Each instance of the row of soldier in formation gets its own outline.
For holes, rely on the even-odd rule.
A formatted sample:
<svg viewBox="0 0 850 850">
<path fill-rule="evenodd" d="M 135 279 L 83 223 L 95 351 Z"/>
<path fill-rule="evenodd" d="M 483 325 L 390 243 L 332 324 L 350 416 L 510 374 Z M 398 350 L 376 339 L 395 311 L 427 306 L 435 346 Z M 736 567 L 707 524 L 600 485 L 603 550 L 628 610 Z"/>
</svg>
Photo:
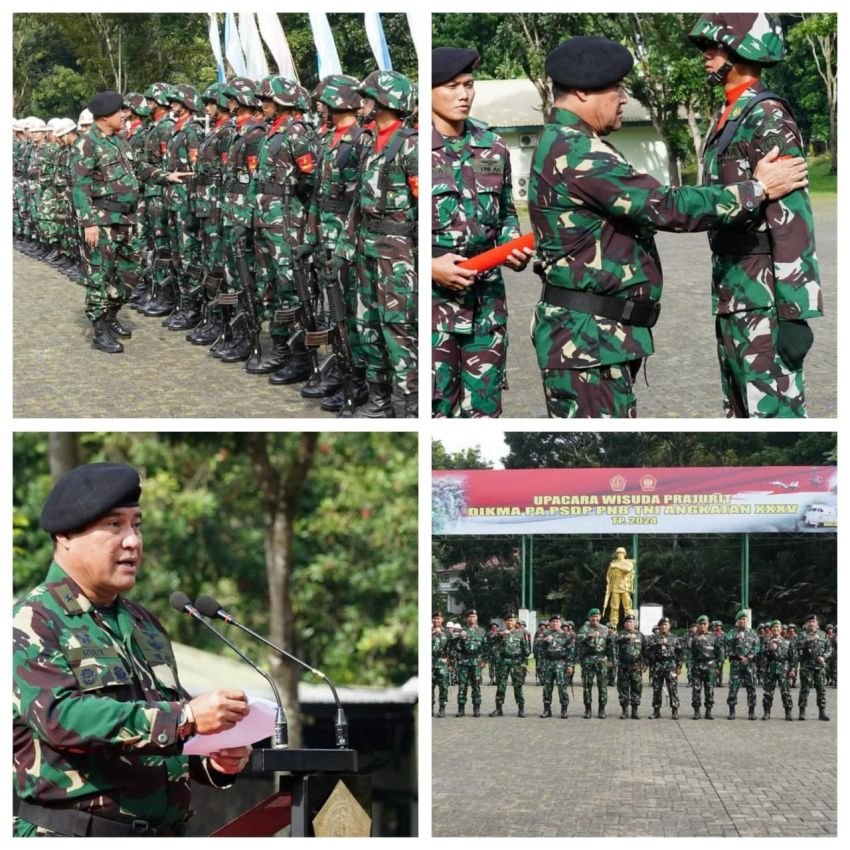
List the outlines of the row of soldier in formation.
<svg viewBox="0 0 850 850">
<path fill-rule="evenodd" d="M 266 374 L 273 385 L 300 384 L 302 396 L 319 399 L 322 410 L 374 418 L 396 417 L 393 396 L 397 395 L 407 418 L 417 415 L 416 243 L 418 178 L 415 86 L 399 72 L 375 71 L 362 82 L 342 73 L 324 78 L 312 93 L 287 78 L 272 75 L 259 82 L 240 76 L 199 91 L 189 84 L 152 83 L 143 93 L 100 92 L 88 103 L 88 127 L 69 119 L 24 119 L 15 123 L 13 222 L 17 249 L 75 275 L 86 288 L 86 316 L 92 322 L 93 348 L 119 354 L 131 332 L 117 315 L 125 302 L 144 316 L 155 317 L 224 363 L 244 363 L 248 374 Z M 262 351 L 259 332 L 267 320 L 272 348 Z"/>
<path fill-rule="evenodd" d="M 837 633 L 832 625 L 821 631 L 815 614 L 807 615 L 801 634 L 773 619 L 762 636 L 748 626 L 747 612 L 737 611 L 735 626 L 726 633 L 710 630 L 708 616 L 700 615 L 692 631 L 681 637 L 670 633 L 670 620 L 663 616 L 648 637 L 637 630 L 634 613 L 626 613 L 622 631 L 614 632 L 602 622 L 599 609 L 592 608 L 578 633 L 556 613 L 532 640 L 513 613 L 505 614 L 503 627 L 496 625 L 489 633 L 479 626 L 475 609 L 467 610 L 465 626 L 451 630 L 445 629 L 440 611 L 432 614 L 432 710 L 435 687 L 438 693 L 438 717 L 444 717 L 450 679 L 450 659 L 457 676 L 457 717 L 464 717 L 468 693 L 471 689 L 473 716 L 481 716 L 481 672 L 489 651 L 494 660 L 496 683 L 495 707 L 489 716 L 502 716 L 509 677 L 520 717 L 525 717 L 524 681 L 528 656 L 535 654 L 543 688 L 543 717 L 552 717 L 553 692 L 557 686 L 562 718 L 568 717 L 569 695 L 575 665 L 581 665 L 584 718 L 591 718 L 594 683 L 598 694 L 598 718 L 606 718 L 607 688 L 615 679 L 622 718 L 639 719 L 643 670 L 648 669 L 652 692 L 652 719 L 659 719 L 665 687 L 673 719 L 679 719 L 678 675 L 687 663 L 694 719 L 701 719 L 704 694 L 705 719 L 713 720 L 714 690 L 725 660 L 729 660 L 728 719 L 735 719 L 739 689 L 746 689 L 749 720 L 756 719 L 756 685 L 763 687 L 762 720 L 769 720 L 775 691 L 778 687 L 786 720 L 792 720 L 793 705 L 790 690 L 799 669 L 800 685 L 798 702 L 799 720 L 805 720 L 809 691 L 814 687 L 820 720 L 830 720 L 826 712 L 826 685 L 837 683 Z"/>
</svg>

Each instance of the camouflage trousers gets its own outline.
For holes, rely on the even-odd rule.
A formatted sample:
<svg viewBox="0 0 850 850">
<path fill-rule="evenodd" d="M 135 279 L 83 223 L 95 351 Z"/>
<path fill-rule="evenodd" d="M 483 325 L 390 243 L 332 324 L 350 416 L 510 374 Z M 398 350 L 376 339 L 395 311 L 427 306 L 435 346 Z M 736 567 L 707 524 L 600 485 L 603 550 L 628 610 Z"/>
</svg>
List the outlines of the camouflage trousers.
<svg viewBox="0 0 850 850">
<path fill-rule="evenodd" d="M 592 702 L 594 681 L 596 682 L 598 694 L 598 704 L 601 709 L 607 705 L 607 687 L 608 665 L 606 657 L 587 657 L 582 663 L 582 673 L 583 701 L 585 706 L 589 706 Z"/>
<path fill-rule="evenodd" d="M 628 666 L 620 666 L 618 670 L 617 684 L 618 696 L 620 705 L 624 707 L 629 704 L 636 706 L 640 705 L 642 690 L 642 671 L 640 665 Z"/>
<path fill-rule="evenodd" d="M 808 667 L 800 665 L 800 690 L 798 700 L 798 707 L 803 708 L 807 706 L 809 691 L 814 686 L 816 693 L 816 703 L 819 708 L 825 708 L 826 704 L 826 671 L 824 667 Z"/>
<path fill-rule="evenodd" d="M 99 227 L 99 240 L 97 246 L 89 247 L 83 239 L 82 252 L 83 269 L 80 283 L 86 287 L 86 317 L 93 321 L 106 313 L 110 307 L 118 307 L 125 302 L 139 278 L 140 258 L 135 248 L 132 225 L 109 225 Z"/>
<path fill-rule="evenodd" d="M 448 699 L 449 676 L 448 663 L 443 659 L 436 658 L 432 660 L 432 705 L 433 703 L 433 691 L 435 687 L 438 689 L 438 699 L 440 705 L 444 705 Z"/>
<path fill-rule="evenodd" d="M 568 370 L 543 369 L 542 376 L 548 414 L 549 418 L 635 418 L 637 414 L 632 375 L 640 368 L 640 361 L 632 361 L 628 363 L 584 369 Z"/>
<path fill-rule="evenodd" d="M 200 239 L 197 232 L 197 221 L 191 221 L 186 207 L 168 209 L 168 230 L 174 267 L 177 272 L 177 279 L 181 297 L 181 303 L 186 304 L 197 301 L 200 297 L 201 276 L 200 257 Z"/>
<path fill-rule="evenodd" d="M 734 658 L 730 663 L 729 681 L 727 703 L 731 707 L 737 705 L 738 691 L 742 685 L 747 689 L 747 704 L 749 708 L 755 707 L 757 699 L 756 690 L 756 673 L 753 664 L 743 664 Z"/>
<path fill-rule="evenodd" d="M 777 321 L 775 314 L 758 311 L 745 311 L 717 316 L 715 325 L 724 409 L 727 418 L 800 418 L 806 416 L 803 369 L 790 371 L 776 350 Z"/>
<path fill-rule="evenodd" d="M 542 681 L 543 691 L 542 698 L 544 703 L 552 703 L 553 687 L 557 685 L 559 700 L 562 707 L 566 708 L 570 704 L 566 682 L 566 661 L 558 659 L 542 659 Z"/>
<path fill-rule="evenodd" d="M 680 703 L 678 695 L 678 682 L 675 670 L 666 669 L 657 665 L 651 669 L 650 676 L 652 687 L 652 705 L 653 709 L 660 709 L 662 702 L 662 694 L 666 683 L 671 708 L 679 708 Z"/>
<path fill-rule="evenodd" d="M 61 197 L 51 188 L 45 188 L 41 194 L 41 203 L 39 209 L 39 218 L 38 225 L 44 242 L 56 246 L 59 242 L 63 226 L 64 212 Z"/>
<path fill-rule="evenodd" d="M 703 692 L 704 690 L 705 704 L 706 709 L 711 709 L 714 704 L 714 681 L 715 671 L 713 667 L 709 667 L 698 664 L 694 664 L 691 672 L 692 676 L 692 706 L 695 710 L 700 708 Z"/>
<path fill-rule="evenodd" d="M 510 677 L 513 689 L 514 698 L 518 707 L 524 707 L 523 683 L 524 679 L 524 661 L 515 659 L 499 659 L 497 666 L 496 689 L 495 701 L 497 708 L 504 703 L 507 688 L 508 678 Z"/>
<path fill-rule="evenodd" d="M 788 678 L 784 670 L 773 671 L 767 670 L 764 678 L 763 695 L 763 710 L 770 711 L 773 701 L 774 688 L 778 686 L 783 707 L 786 711 L 790 711 L 793 707 L 793 703 L 790 691 L 790 686 Z"/>
<path fill-rule="evenodd" d="M 471 694 L 473 707 L 481 704 L 481 679 L 480 666 L 477 660 L 474 661 L 459 661 L 456 666 L 456 670 L 458 679 L 458 687 L 457 702 L 458 706 L 464 706 L 467 701 L 467 693 L 471 685 Z"/>
<path fill-rule="evenodd" d="M 293 277 L 291 236 L 285 232 L 282 226 L 259 227 L 254 230 L 256 285 L 255 300 L 260 307 L 260 316 L 264 306 L 268 305 L 266 311 L 270 318 L 276 310 L 292 310 L 299 307 L 300 301 L 296 291 Z M 289 337 L 293 330 L 293 326 L 271 323 L 270 330 L 273 337 Z"/>
</svg>

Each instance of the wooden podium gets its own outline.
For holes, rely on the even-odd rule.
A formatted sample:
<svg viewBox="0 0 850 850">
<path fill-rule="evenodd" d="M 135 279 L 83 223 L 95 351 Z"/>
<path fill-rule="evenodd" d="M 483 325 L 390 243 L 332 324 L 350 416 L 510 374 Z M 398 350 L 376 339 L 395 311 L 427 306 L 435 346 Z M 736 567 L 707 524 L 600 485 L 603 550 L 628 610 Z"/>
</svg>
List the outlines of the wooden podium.
<svg viewBox="0 0 850 850">
<path fill-rule="evenodd" d="M 250 766 L 251 772 L 263 774 L 286 773 L 279 780 L 277 792 L 219 829 L 211 835 L 225 837 L 268 837 L 291 825 L 291 837 L 369 836 L 371 832 L 371 784 L 369 776 L 357 775 L 358 763 L 356 751 L 349 749 L 259 749 L 252 752 Z"/>
</svg>

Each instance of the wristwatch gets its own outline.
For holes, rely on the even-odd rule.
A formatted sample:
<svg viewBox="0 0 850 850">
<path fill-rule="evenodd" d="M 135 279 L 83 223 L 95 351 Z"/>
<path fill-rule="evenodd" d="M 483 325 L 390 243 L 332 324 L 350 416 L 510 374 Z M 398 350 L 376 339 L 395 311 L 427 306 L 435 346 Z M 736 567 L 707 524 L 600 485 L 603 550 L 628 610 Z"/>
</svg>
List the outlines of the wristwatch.
<svg viewBox="0 0 850 850">
<path fill-rule="evenodd" d="M 190 737 L 195 733 L 195 718 L 189 702 L 183 704 L 178 718 L 177 727 L 177 732 L 178 736 L 181 740 L 185 740 Z"/>
<path fill-rule="evenodd" d="M 764 186 L 762 182 L 757 179 L 753 180 L 755 191 L 755 199 L 758 204 L 760 204 L 767 199 L 767 194 Z"/>
</svg>

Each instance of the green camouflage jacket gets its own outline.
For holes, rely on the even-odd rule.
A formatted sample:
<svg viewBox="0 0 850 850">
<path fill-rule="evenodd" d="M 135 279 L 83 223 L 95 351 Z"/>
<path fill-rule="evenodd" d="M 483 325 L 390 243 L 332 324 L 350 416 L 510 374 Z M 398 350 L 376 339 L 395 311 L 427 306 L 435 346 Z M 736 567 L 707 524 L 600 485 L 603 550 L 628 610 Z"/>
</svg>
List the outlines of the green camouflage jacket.
<svg viewBox="0 0 850 850">
<path fill-rule="evenodd" d="M 169 140 L 172 134 L 175 123 L 169 112 L 165 112 L 158 120 L 152 121 L 145 134 L 145 142 L 144 159 L 153 171 L 164 171 L 166 167 L 166 154 Z M 144 179 L 146 196 L 157 196 L 163 194 L 163 186 L 166 181 L 149 179 L 145 175 Z"/>
<path fill-rule="evenodd" d="M 629 632 L 624 629 L 618 632 L 615 639 L 615 654 L 619 666 L 625 668 L 634 667 L 644 662 L 646 638 L 638 631 Z"/>
<path fill-rule="evenodd" d="M 753 181 L 726 187 L 665 187 L 651 176 L 636 171 L 610 143 L 604 140 L 573 112 L 555 107 L 548 115 L 532 160 L 529 187 L 529 211 L 538 256 L 544 263 L 545 279 L 553 286 L 616 297 L 661 300 L 663 272 L 653 237 L 654 231 L 699 231 L 752 218 L 758 211 Z M 652 330 L 540 303 L 535 316 L 550 325 L 547 369 L 576 369 L 611 365 L 648 356 L 653 352 Z"/>
<path fill-rule="evenodd" d="M 770 635 L 763 649 L 765 673 L 775 676 L 785 675 L 788 671 L 789 665 L 791 658 L 791 650 L 789 642 L 784 638 Z"/>
<path fill-rule="evenodd" d="M 645 650 L 646 657 L 652 668 L 667 671 L 671 671 L 681 666 L 683 653 L 681 643 L 677 637 L 669 633 L 665 635 L 659 632 L 648 637 Z"/>
<path fill-rule="evenodd" d="M 576 639 L 576 648 L 579 662 L 583 664 L 590 659 L 605 658 L 613 663 L 614 657 L 614 642 L 605 625 L 601 623 L 594 626 L 588 623 L 579 630 Z"/>
<path fill-rule="evenodd" d="M 796 656 L 801 668 L 807 668 L 812 669 L 826 666 L 817 659 L 821 657 L 826 661 L 832 653 L 832 645 L 824 631 L 817 629 L 812 634 L 804 629 L 796 638 Z"/>
<path fill-rule="evenodd" d="M 743 630 L 733 629 L 727 633 L 723 642 L 718 642 L 720 655 L 719 661 L 723 659 L 723 651 L 725 648 L 725 656 L 732 661 L 738 661 L 742 656 L 746 656 L 751 663 L 760 652 L 761 641 L 754 630 L 748 628 Z"/>
<path fill-rule="evenodd" d="M 713 669 L 718 667 L 721 660 L 721 650 L 716 637 L 711 631 L 704 634 L 694 633 L 689 642 L 689 662 L 694 668 L 698 667 L 702 668 L 709 667 Z"/>
<path fill-rule="evenodd" d="M 195 117 L 187 113 L 177 121 L 167 145 L 164 167 L 167 172 L 179 171 L 184 172 L 194 172 L 199 148 L 204 134 L 204 125 Z M 184 216 L 189 213 L 190 195 L 194 195 L 194 177 L 184 178 L 182 183 L 169 184 L 165 191 L 166 207 Z"/>
<path fill-rule="evenodd" d="M 223 179 L 222 217 L 224 222 L 231 226 L 240 226 L 250 230 L 253 223 L 254 203 L 254 176 L 257 168 L 259 151 L 265 136 L 265 123 L 251 114 L 238 119 L 234 123 L 235 134 L 227 154 Z"/>
<path fill-rule="evenodd" d="M 220 214 L 223 189 L 223 176 L 227 161 L 228 151 L 235 137 L 235 128 L 229 117 L 222 117 L 210 128 L 210 132 L 201 141 L 197 156 L 195 184 L 195 193 L 193 197 L 193 212 L 197 218 L 217 218 Z"/>
<path fill-rule="evenodd" d="M 484 654 L 487 641 L 487 634 L 481 626 L 470 627 L 464 624 L 459 635 L 451 639 L 457 654 L 458 661 L 479 663 Z"/>
<path fill-rule="evenodd" d="M 448 653 L 449 639 L 446 630 L 444 629 L 438 634 L 432 633 L 432 665 L 435 670 L 439 670 L 448 671 Z"/>
<path fill-rule="evenodd" d="M 80 137 L 75 144 L 79 156 L 75 157 L 73 183 L 73 201 L 80 227 L 118 225 L 132 225 L 135 220 L 135 209 L 139 194 L 139 183 L 134 170 L 128 143 L 115 135 L 105 136 L 95 123 L 88 133 Z"/>
<path fill-rule="evenodd" d="M 456 139 L 446 139 L 432 127 L 432 255 L 437 256 L 449 252 L 470 257 L 520 235 L 518 219 L 513 201 L 510 156 L 506 145 L 498 134 L 467 121 L 463 135 Z M 498 267 L 479 276 L 474 285 L 462 291 L 452 291 L 433 284 L 432 289 L 432 330 L 471 335 L 484 319 L 490 327 L 507 323 L 507 309 L 502 272 Z"/>
<path fill-rule="evenodd" d="M 177 723 L 185 693 L 180 686 L 171 644 L 159 621 L 139 605 L 120 597 L 113 616 L 106 618 L 57 564 L 52 564 L 45 581 L 17 603 L 13 611 L 13 784 L 20 799 L 49 806 L 65 805 L 112 819 L 138 818 L 177 829 L 190 817 L 190 778 L 211 786 L 226 787 L 233 779 L 207 769 L 207 759 L 181 756 L 182 744 L 177 736 Z"/>
<path fill-rule="evenodd" d="M 776 311 L 780 319 L 808 319 L 822 314 L 822 295 L 815 246 L 813 215 L 808 190 L 798 190 L 781 199 L 763 205 L 763 219 L 735 228 L 736 233 L 758 232 L 767 236 L 770 244 L 768 251 L 737 256 L 720 252 L 717 233 L 710 234 L 709 240 L 713 247 L 712 268 L 712 302 L 714 312 L 722 314 L 754 309 Z M 769 98 L 757 104 L 745 114 L 722 158 L 718 160 L 718 114 L 707 136 L 703 151 L 704 169 L 703 181 L 708 185 L 727 185 L 751 179 L 757 162 L 774 147 L 779 147 L 781 156 L 804 156 L 804 148 L 799 129 L 785 105 Z M 746 109 L 748 102 L 765 88 L 759 83 L 749 88 L 738 97 L 729 116 L 731 121 Z"/>
<path fill-rule="evenodd" d="M 497 634 L 495 643 L 497 650 L 497 659 L 502 662 L 517 663 L 523 663 L 530 653 L 529 646 L 523 631 L 514 629 L 509 632 L 501 631 Z"/>
<path fill-rule="evenodd" d="M 541 638 L 540 654 L 544 665 L 548 663 L 563 661 L 566 666 L 573 666 L 575 662 L 575 645 L 569 636 L 560 629 L 552 630 L 547 629 Z"/>
</svg>

